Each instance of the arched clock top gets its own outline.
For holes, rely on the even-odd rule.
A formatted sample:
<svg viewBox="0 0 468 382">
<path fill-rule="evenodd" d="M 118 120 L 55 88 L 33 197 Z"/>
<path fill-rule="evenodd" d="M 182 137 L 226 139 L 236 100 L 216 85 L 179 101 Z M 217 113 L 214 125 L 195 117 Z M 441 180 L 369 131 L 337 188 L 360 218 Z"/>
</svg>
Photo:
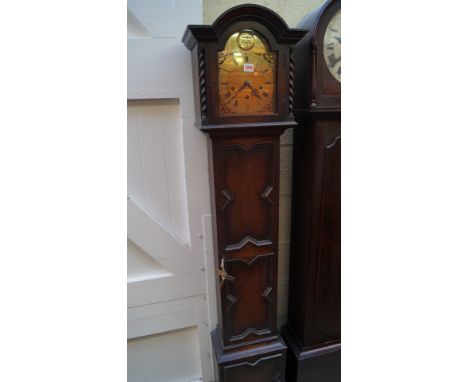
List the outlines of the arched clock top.
<svg viewBox="0 0 468 382">
<path fill-rule="evenodd" d="M 323 24 L 324 20 L 329 18 L 339 10 L 341 10 L 341 0 L 328 0 L 320 7 L 306 15 L 298 24 L 298 28 L 304 29 L 308 31 L 307 35 L 305 37 L 310 45 L 313 46 L 321 42 L 320 29 L 321 24 Z"/>
<path fill-rule="evenodd" d="M 270 30 L 278 43 L 289 44 L 294 44 L 301 39 L 307 31 L 298 29 L 289 28 L 284 20 L 276 13 L 263 6 L 252 4 L 243 4 L 229 9 L 219 16 L 212 25 L 188 25 L 182 40 L 188 49 L 191 50 L 197 42 L 210 42 L 219 41 L 221 35 L 228 26 L 239 21 L 248 21 L 260 23 Z"/>
</svg>

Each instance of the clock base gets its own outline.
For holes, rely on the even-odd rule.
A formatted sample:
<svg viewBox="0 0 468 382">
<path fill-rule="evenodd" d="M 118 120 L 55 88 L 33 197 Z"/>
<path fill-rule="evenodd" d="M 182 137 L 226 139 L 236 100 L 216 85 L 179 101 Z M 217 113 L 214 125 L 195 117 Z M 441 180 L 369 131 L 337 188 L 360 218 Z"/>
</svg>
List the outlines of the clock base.
<svg viewBox="0 0 468 382">
<path fill-rule="evenodd" d="M 214 363 L 215 361 L 216 381 L 223 382 L 285 382 L 284 374 L 286 359 L 286 346 L 283 340 L 278 336 L 273 336 L 256 343 L 237 347 L 229 350 L 223 348 L 219 327 L 211 333 L 213 347 L 215 354 Z"/>
<path fill-rule="evenodd" d="M 298 342 L 290 327 L 287 324 L 282 331 L 282 335 L 288 347 L 287 353 L 286 374 L 286 380 L 289 382 L 340 382 L 341 378 L 341 343 L 323 344 L 312 347 L 305 348 L 301 348 Z"/>
</svg>

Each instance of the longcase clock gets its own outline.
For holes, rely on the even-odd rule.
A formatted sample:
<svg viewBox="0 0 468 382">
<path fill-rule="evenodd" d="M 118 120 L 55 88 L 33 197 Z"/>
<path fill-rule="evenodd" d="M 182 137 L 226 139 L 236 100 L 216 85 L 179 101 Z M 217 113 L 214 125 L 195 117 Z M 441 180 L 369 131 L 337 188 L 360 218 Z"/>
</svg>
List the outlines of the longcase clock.
<svg viewBox="0 0 468 382">
<path fill-rule="evenodd" d="M 323 6 L 307 15 L 298 26 L 310 31 L 295 47 L 296 76 L 295 83 L 294 112 L 298 125 L 294 132 L 292 219 L 288 321 L 282 332 L 288 346 L 287 381 L 336 382 L 340 380 L 340 352 L 341 346 L 340 313 L 340 213 L 341 120 L 341 1 L 329 0 Z"/>
<path fill-rule="evenodd" d="M 297 126 L 292 112 L 294 67 L 291 52 L 292 47 L 307 31 L 290 29 L 278 15 L 262 6 L 244 5 L 229 9 L 211 25 L 188 25 L 182 41 L 191 52 L 196 103 L 197 127 L 209 135 L 209 156 L 214 238 L 218 280 L 217 290 L 218 325 L 212 335 L 218 381 L 243 382 L 284 381 L 285 345 L 276 328 L 277 288 L 279 154 L 279 138 L 285 129 Z"/>
</svg>

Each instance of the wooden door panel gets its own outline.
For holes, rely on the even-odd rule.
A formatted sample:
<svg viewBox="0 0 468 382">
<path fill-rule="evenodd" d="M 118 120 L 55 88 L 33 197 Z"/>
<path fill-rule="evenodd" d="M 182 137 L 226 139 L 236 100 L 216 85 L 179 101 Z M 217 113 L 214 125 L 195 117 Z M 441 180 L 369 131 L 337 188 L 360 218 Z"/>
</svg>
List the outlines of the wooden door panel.
<svg viewBox="0 0 468 382">
<path fill-rule="evenodd" d="M 271 161 L 274 154 L 274 146 L 272 142 L 237 140 L 237 142 L 221 142 L 215 146 L 215 153 L 218 157 L 218 189 L 222 191 L 216 195 L 219 208 L 219 223 L 221 227 L 221 244 L 226 252 L 238 250 L 250 242 L 258 246 L 270 245 L 273 243 L 274 229 L 273 223 L 274 203 L 278 193 Z"/>
<path fill-rule="evenodd" d="M 225 341 L 233 343 L 242 340 L 244 341 L 273 333 L 275 324 L 274 320 L 275 298 L 275 284 L 272 279 L 273 273 L 274 253 L 259 255 L 250 260 L 240 259 L 225 260 L 225 266 L 228 273 L 234 277 L 234 281 L 230 282 L 225 282 L 225 289 L 222 294 L 223 296 L 223 313 L 224 311 L 226 330 L 224 332 L 226 336 Z M 248 316 L 245 312 L 249 312 Z"/>
</svg>

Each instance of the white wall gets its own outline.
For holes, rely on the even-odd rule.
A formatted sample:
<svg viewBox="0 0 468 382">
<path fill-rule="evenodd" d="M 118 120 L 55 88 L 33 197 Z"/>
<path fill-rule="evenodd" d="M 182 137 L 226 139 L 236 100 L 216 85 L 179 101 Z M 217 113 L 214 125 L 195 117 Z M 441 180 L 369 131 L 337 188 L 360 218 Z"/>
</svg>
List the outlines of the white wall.
<svg viewBox="0 0 468 382">
<path fill-rule="evenodd" d="M 207 150 L 207 138 L 195 126 L 194 105 L 190 53 L 180 41 L 187 24 L 202 24 L 202 1 L 184 0 L 128 0 L 128 209 L 128 358 L 129 382 L 150 381 L 188 381 L 201 378 L 206 382 L 213 381 L 212 348 L 209 334 L 216 324 L 216 311 L 214 303 L 214 270 L 211 234 Z M 180 357 L 184 360 L 184 367 L 178 367 L 176 361 L 180 363 Z M 170 345 L 171 351 L 164 351 Z"/>
<path fill-rule="evenodd" d="M 182 242 L 189 245 L 190 241 L 188 225 L 187 194 L 185 182 L 185 172 L 182 136 L 182 124 L 178 99 L 161 99 L 157 100 L 128 101 L 127 146 L 127 180 L 128 194 L 136 203 L 142 207 L 155 219 Z"/>
<path fill-rule="evenodd" d="M 190 328 L 167 332 L 162 334 L 143 337 L 128 341 L 128 350 L 127 354 L 128 360 L 128 381 L 137 382 L 162 381 L 167 382 L 177 382 L 200 381 L 201 370 L 200 363 L 199 344 L 196 326 Z M 179 358 L 174 358 L 175 354 Z"/>
</svg>

